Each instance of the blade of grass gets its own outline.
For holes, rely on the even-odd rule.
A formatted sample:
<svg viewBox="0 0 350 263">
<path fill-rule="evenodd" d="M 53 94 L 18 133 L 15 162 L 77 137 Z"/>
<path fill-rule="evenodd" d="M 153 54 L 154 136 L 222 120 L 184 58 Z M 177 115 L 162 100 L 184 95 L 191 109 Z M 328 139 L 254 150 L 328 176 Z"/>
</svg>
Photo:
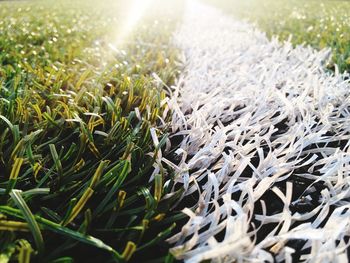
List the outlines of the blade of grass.
<svg viewBox="0 0 350 263">
<path fill-rule="evenodd" d="M 14 221 L 0 220 L 0 230 L 3 231 L 17 231 L 28 232 L 29 230 L 28 224 L 23 222 Z"/>
<path fill-rule="evenodd" d="M 123 169 L 119 175 L 118 174 L 117 179 L 116 181 L 104 198 L 97 207 L 94 212 L 94 214 L 95 216 L 102 212 L 103 210 L 110 200 L 115 194 L 119 189 L 122 183 L 123 183 L 130 171 L 130 163 L 129 161 L 125 161 Z M 113 168 L 110 172 L 114 171 Z"/>
<path fill-rule="evenodd" d="M 18 263 L 30 263 L 31 254 L 33 253 L 33 250 L 30 244 L 27 240 L 20 240 L 19 243 L 19 248 Z"/>
<path fill-rule="evenodd" d="M 11 193 L 9 192 L 15 187 L 20 170 L 24 160 L 23 158 L 16 158 L 12 167 L 11 174 L 10 172 L 9 182 L 7 186 L 7 193 Z"/>
<path fill-rule="evenodd" d="M 109 252 L 113 255 L 116 260 L 121 260 L 122 256 L 116 251 L 111 247 L 107 245 L 101 240 L 89 235 L 85 235 L 76 231 L 74 231 L 66 227 L 43 218 L 39 216 L 35 216 L 35 219 L 40 225 L 44 230 L 48 230 L 57 233 L 66 237 L 74 239 L 80 242 L 82 242 L 104 250 Z M 19 209 L 15 209 L 8 206 L 0 206 L 0 212 L 22 219 L 24 219 L 23 215 Z"/>
<path fill-rule="evenodd" d="M 122 254 L 122 256 L 125 261 L 129 261 L 136 250 L 136 246 L 134 242 L 129 241 L 126 246 Z"/>
<path fill-rule="evenodd" d="M 25 202 L 21 195 L 21 191 L 19 190 L 12 190 L 10 194 L 11 197 L 14 201 L 17 206 L 21 211 L 24 217 L 24 218 L 27 222 L 34 239 L 36 245 L 39 252 L 41 254 L 44 250 L 44 243 L 42 235 L 39 227 L 36 221 L 34 216 Z"/>
<path fill-rule="evenodd" d="M 63 171 L 61 162 L 55 146 L 54 144 L 50 144 L 49 146 L 52 158 L 53 158 L 54 164 L 57 171 L 60 177 L 62 177 Z"/>
</svg>

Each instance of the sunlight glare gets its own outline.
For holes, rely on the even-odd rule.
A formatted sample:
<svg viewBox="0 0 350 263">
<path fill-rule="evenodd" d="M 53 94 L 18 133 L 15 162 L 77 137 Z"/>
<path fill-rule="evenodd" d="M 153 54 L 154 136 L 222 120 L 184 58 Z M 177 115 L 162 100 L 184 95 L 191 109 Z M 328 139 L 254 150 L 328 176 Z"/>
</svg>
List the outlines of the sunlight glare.
<svg viewBox="0 0 350 263">
<path fill-rule="evenodd" d="M 118 31 L 116 39 L 114 43 L 118 46 L 124 41 L 133 30 L 138 23 L 143 17 L 146 13 L 147 11 L 154 1 L 155 0 L 131 0 L 127 7 L 126 8 L 125 19 L 122 23 L 121 27 Z"/>
</svg>

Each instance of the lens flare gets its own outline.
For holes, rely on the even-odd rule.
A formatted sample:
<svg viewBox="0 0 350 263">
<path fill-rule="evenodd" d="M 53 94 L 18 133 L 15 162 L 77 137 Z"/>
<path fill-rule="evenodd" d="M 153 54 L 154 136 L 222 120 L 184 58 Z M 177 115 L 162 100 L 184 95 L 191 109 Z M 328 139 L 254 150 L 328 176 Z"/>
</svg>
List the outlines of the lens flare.
<svg viewBox="0 0 350 263">
<path fill-rule="evenodd" d="M 119 30 L 118 31 L 114 44 L 118 47 L 124 41 L 133 30 L 140 20 L 142 19 L 154 2 L 154 0 L 133 0 L 126 6 L 126 12 L 122 15 L 125 19 L 121 22 L 121 26 Z"/>
</svg>

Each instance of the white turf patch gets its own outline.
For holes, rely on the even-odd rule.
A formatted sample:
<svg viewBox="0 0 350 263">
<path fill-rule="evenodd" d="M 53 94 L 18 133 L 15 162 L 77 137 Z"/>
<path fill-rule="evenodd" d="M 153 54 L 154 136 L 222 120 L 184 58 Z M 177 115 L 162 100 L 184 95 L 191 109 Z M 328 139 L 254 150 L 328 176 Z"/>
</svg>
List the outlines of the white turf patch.
<svg viewBox="0 0 350 263">
<path fill-rule="evenodd" d="M 185 186 L 186 192 L 179 204 L 197 205 L 183 209 L 190 219 L 178 234 L 168 240 L 175 247 L 171 250 L 179 259 L 194 262 L 210 259 L 214 262 L 264 262 L 302 260 L 309 262 L 347 262 L 346 250 L 349 245 L 350 215 L 350 142 L 350 87 L 343 74 L 332 76 L 324 71 L 322 64 L 330 52 L 304 47 L 293 48 L 290 43 L 279 44 L 276 40 L 269 41 L 266 36 L 249 25 L 232 19 L 213 8 L 193 1 L 189 1 L 183 24 L 174 37 L 177 45 L 183 50 L 185 67 L 182 78 L 169 104 L 174 113 L 172 122 L 173 132 L 185 137 L 176 152 L 181 160 L 175 165 L 164 159 L 163 160 L 174 167 L 177 173 L 177 184 Z"/>
</svg>

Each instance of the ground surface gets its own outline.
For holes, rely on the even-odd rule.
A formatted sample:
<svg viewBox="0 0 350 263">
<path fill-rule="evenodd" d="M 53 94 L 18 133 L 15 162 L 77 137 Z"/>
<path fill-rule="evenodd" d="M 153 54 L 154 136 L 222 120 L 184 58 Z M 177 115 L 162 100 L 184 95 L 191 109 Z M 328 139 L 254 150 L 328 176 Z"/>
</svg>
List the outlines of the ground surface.
<svg viewBox="0 0 350 263">
<path fill-rule="evenodd" d="M 183 51 L 185 68 L 173 101 L 174 115 L 172 121 L 174 130 L 185 136 L 177 152 L 182 159 L 175 168 L 179 175 L 177 182 L 188 190 L 182 200 L 187 206 L 184 211 L 190 218 L 180 233 L 168 241 L 176 243 L 173 253 L 189 262 L 198 262 L 209 260 L 216 262 L 288 262 L 305 260 L 309 262 L 340 262 L 347 259 L 347 236 L 350 222 L 348 208 L 349 142 L 349 85 L 342 75 L 332 75 L 326 72 L 322 64 L 328 56 L 327 51 L 320 52 L 304 47 L 293 48 L 292 43 L 281 44 L 275 40 L 271 41 L 251 25 L 231 19 L 212 7 L 193 1 L 188 4 L 183 24 L 173 39 Z M 191 210 L 193 201 L 198 200 Z"/>
<path fill-rule="evenodd" d="M 226 13 L 231 14 L 241 19 L 246 20 L 257 25 L 259 29 L 267 33 L 269 37 L 277 37 L 282 41 L 286 40 L 290 38 L 293 44 L 303 44 L 310 45 L 317 49 L 321 49 L 331 47 L 333 52 L 333 60 L 326 66 L 333 71 L 336 64 L 341 71 L 350 70 L 350 49 L 348 44 L 350 40 L 349 27 L 350 16 L 348 11 L 350 7 L 350 1 L 334 0 L 281 0 L 277 1 L 273 0 L 266 0 L 262 1 L 256 0 L 248 0 L 244 1 L 234 0 L 230 1 L 224 0 L 206 0 L 204 1 L 223 9 Z"/>
<path fill-rule="evenodd" d="M 154 6 L 145 5 L 150 1 L 142 1 L 135 5 L 128 1 L 46 1 L 1 2 L 0 13 L 0 229 L 1 261 L 38 262 L 102 262 L 117 261 L 158 259 L 162 262 L 168 253 L 164 238 L 169 237 L 179 212 L 170 213 L 168 207 L 175 201 L 168 194 L 165 171 L 156 162 L 157 152 L 165 144 L 167 130 L 164 124 L 169 117 L 166 112 L 164 85 L 156 81 L 154 76 L 161 78 L 164 83 L 172 83 L 177 74 L 176 49 L 169 44 L 177 22 L 177 14 L 181 14 L 181 1 L 176 1 L 176 5 L 164 7 L 161 1 L 153 2 Z M 162 13 L 155 11 L 161 7 Z"/>
<path fill-rule="evenodd" d="M 172 262 L 176 261 L 197 262 L 345 262 L 347 257 L 350 218 L 348 201 L 350 194 L 348 175 L 350 162 L 349 85 L 347 73 L 340 74 L 334 63 L 339 63 L 340 73 L 347 69 L 348 47 L 346 1 L 303 1 L 299 0 L 255 1 L 188 0 L 184 6 L 183 1 L 144 0 L 92 1 L 1 1 L 0 11 L 0 262 Z M 287 40 L 292 33 L 292 42 L 279 42 L 271 35 L 278 35 L 281 40 Z M 304 41 L 314 47 L 296 46 Z M 331 52 L 335 55 L 332 64 L 328 64 Z M 224 7 L 223 12 L 213 6 Z"/>
</svg>

